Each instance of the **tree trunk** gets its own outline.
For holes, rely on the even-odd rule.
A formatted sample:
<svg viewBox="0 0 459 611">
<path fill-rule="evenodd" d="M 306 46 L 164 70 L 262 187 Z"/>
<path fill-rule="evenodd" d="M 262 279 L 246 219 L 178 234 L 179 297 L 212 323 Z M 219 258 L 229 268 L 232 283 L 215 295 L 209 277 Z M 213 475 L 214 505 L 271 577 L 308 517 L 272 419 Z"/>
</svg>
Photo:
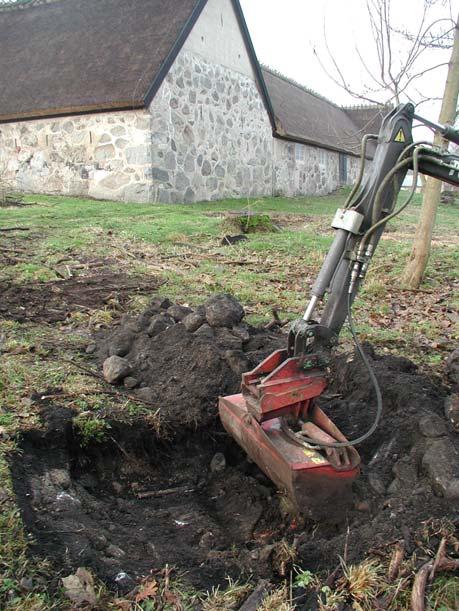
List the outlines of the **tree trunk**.
<svg viewBox="0 0 459 611">
<path fill-rule="evenodd" d="M 412 250 L 403 277 L 403 283 L 412 288 L 418 288 L 422 281 L 430 253 L 432 234 L 441 193 L 441 181 L 428 176 L 426 183 L 420 215 Z M 440 124 L 453 124 L 455 120 L 459 90 L 459 15 L 455 30 L 454 41 L 439 119 Z M 434 145 L 446 148 L 447 142 L 437 133 L 434 139 Z"/>
</svg>

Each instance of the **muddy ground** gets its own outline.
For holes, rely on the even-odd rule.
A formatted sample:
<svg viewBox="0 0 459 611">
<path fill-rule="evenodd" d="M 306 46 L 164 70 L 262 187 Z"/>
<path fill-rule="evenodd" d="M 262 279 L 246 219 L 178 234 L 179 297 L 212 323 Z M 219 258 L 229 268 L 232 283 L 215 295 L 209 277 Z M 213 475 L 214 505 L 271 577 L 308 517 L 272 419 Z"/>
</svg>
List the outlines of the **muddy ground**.
<svg viewBox="0 0 459 611">
<path fill-rule="evenodd" d="M 0 282 L 0 293 L 2 297 L 0 307 L 0 313 L 2 318 L 14 320 L 21 322 L 38 322 L 53 323 L 66 320 L 73 312 L 87 312 L 97 308 L 112 305 L 122 309 L 134 294 L 149 293 L 161 283 L 154 277 L 146 281 L 145 277 L 138 278 L 121 273 L 105 273 L 89 276 L 77 276 L 56 281 L 42 282 L 37 282 L 32 285 L 18 285 L 12 282 Z"/>
<path fill-rule="evenodd" d="M 132 590 L 139 579 L 168 565 L 176 568 L 192 586 L 205 590 L 224 582 L 226 576 L 278 579 L 289 570 L 288 560 L 282 561 L 282 541 L 287 541 L 296 552 L 296 562 L 308 571 L 333 570 L 344 554 L 349 562 L 361 561 L 369 551 L 403 539 L 408 552 L 418 550 L 419 562 L 424 557 L 419 533 L 427 519 L 446 518 L 458 523 L 459 478 L 458 435 L 444 416 L 444 401 L 450 390 L 439 381 L 422 374 L 412 362 L 400 357 L 378 355 L 370 346 L 365 347 L 383 391 L 384 418 L 377 432 L 360 446 L 363 473 L 354 486 L 353 505 L 343 508 L 342 523 L 315 522 L 290 514 L 284 497 L 224 432 L 217 416 L 217 398 L 238 391 L 241 372 L 251 368 L 272 350 L 284 345 L 285 336 L 281 331 L 258 329 L 244 323 L 242 308 L 234 300 L 210 301 L 193 311 L 157 298 L 141 316 L 124 316 L 115 327 L 94 338 L 87 350 L 94 366 L 121 392 L 129 392 L 144 401 L 144 408 L 160 416 L 161 427 L 154 429 L 145 413 L 134 421 L 111 420 L 103 438 L 83 439 L 73 420 L 75 413 L 47 400 L 41 401 L 42 428 L 23 433 L 20 452 L 11 464 L 14 486 L 26 527 L 34 537 L 33 554 L 53 561 L 58 569 L 55 580 L 81 566 L 91 569 L 112 588 L 124 593 Z M 374 391 L 357 355 L 341 354 L 333 362 L 328 390 L 319 403 L 348 437 L 354 438 L 369 428 L 374 414 Z"/>
</svg>

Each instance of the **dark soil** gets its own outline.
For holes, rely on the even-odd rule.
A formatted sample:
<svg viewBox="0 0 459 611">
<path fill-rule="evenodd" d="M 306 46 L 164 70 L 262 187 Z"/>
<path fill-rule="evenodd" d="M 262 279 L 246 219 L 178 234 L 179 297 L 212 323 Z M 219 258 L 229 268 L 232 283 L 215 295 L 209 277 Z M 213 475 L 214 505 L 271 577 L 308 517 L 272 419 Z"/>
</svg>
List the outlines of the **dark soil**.
<svg viewBox="0 0 459 611">
<path fill-rule="evenodd" d="M 361 561 L 369 550 L 404 538 L 408 552 L 420 546 L 417 534 L 424 521 L 435 517 L 457 519 L 457 499 L 446 498 L 429 471 L 428 452 L 435 444 L 450 448 L 451 479 L 459 476 L 458 436 L 448 430 L 442 407 L 447 389 L 424 375 L 408 359 L 380 355 L 366 348 L 384 394 L 384 416 L 378 431 L 358 448 L 362 457 L 362 474 L 355 485 L 353 507 L 344 507 L 342 524 L 314 523 L 286 514 L 283 497 L 222 429 L 217 417 L 217 397 L 237 390 L 241 369 L 248 369 L 284 341 L 281 334 L 246 326 L 247 336 L 236 343 L 241 324 L 212 328 L 205 320 L 199 331 L 188 331 L 184 322 L 173 321 L 168 328 L 152 336 L 154 316 L 170 316 L 172 304 L 155 302 L 140 318 L 125 317 L 117 327 L 98 341 L 95 358 L 101 366 L 106 357 L 115 354 L 128 362 L 140 396 L 149 395 L 166 425 L 167 439 L 161 438 L 141 419 L 130 425 L 114 421 L 104 442 L 91 441 L 85 446 L 73 428 L 71 411 L 49 406 L 43 411 L 44 428 L 24 435 L 19 456 L 12 463 L 13 481 L 26 526 L 36 539 L 35 554 L 52 559 L 65 574 L 81 565 L 92 569 L 113 587 L 129 590 L 137 579 L 168 564 L 186 573 L 186 579 L 201 589 L 222 583 L 226 575 L 276 578 L 275 546 L 284 538 L 296 546 L 299 564 L 306 570 L 333 570 L 347 549 L 347 562 Z M 369 379 L 357 355 L 340 355 L 333 364 L 330 385 L 320 404 L 349 438 L 357 437 L 371 426 L 375 402 Z M 130 576 L 124 583 L 119 574 L 126 573 Z M 206 318 L 206 309 L 198 311 Z"/>
<path fill-rule="evenodd" d="M 153 277 L 148 280 L 144 277 L 138 278 L 119 273 L 104 273 L 90 276 L 76 276 L 68 279 L 48 282 L 37 282 L 21 285 L 10 282 L 0 282 L 0 293 L 2 297 L 0 305 L 0 317 L 21 322 L 29 321 L 51 323 L 65 320 L 74 311 L 89 311 L 103 307 L 112 300 L 116 300 L 117 305 L 124 306 L 135 293 L 149 293 L 159 285 L 159 280 Z"/>
<path fill-rule="evenodd" d="M 275 528 L 281 533 L 286 529 L 279 515 L 272 487 L 260 483 L 252 473 L 255 469 L 248 464 L 239 449 L 229 438 L 215 432 L 201 432 L 167 443 L 157 441 L 146 425 L 128 426 L 113 422 L 109 441 L 83 448 L 72 426 L 70 411 L 51 408 L 43 413 L 47 432 L 31 432 L 24 437 L 22 448 L 24 455 L 13 463 L 14 485 L 26 524 L 36 539 L 35 552 L 56 562 L 64 574 L 79 566 L 91 568 L 114 588 L 121 586 L 119 575 L 125 572 L 133 579 L 169 564 L 186 573 L 188 581 L 197 587 L 208 588 L 224 581 L 227 575 L 239 576 L 241 572 L 263 574 L 270 572 L 268 557 L 260 566 L 253 566 L 253 552 L 264 545 L 264 531 Z M 225 471 L 212 473 L 210 463 L 216 451 L 224 453 L 227 463 Z M 133 588 L 133 581 L 127 581 L 127 589 Z"/>
</svg>

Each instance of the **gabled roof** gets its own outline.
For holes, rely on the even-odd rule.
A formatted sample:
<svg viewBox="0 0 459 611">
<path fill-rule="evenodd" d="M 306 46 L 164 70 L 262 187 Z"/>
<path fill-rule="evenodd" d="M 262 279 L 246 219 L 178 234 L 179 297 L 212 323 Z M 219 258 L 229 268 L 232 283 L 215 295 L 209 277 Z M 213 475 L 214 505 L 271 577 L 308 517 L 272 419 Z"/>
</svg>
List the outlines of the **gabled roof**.
<svg viewBox="0 0 459 611">
<path fill-rule="evenodd" d="M 382 118 L 385 113 L 381 111 L 381 107 L 366 107 L 365 121 L 355 120 L 351 111 L 347 111 L 318 94 L 268 68 L 263 67 L 262 71 L 273 109 L 276 125 L 276 133 L 279 137 L 295 141 L 318 146 L 332 150 L 348 152 L 355 155 L 360 155 L 362 136 L 367 133 L 378 133 Z"/>
<path fill-rule="evenodd" d="M 90 0 L 62 0 L 46 4 L 31 5 L 20 10 L 0 11 L 0 121 L 117 108 L 135 108 L 143 106 L 151 88 L 161 76 L 161 70 L 176 47 L 181 46 L 208 0 Z"/>
</svg>

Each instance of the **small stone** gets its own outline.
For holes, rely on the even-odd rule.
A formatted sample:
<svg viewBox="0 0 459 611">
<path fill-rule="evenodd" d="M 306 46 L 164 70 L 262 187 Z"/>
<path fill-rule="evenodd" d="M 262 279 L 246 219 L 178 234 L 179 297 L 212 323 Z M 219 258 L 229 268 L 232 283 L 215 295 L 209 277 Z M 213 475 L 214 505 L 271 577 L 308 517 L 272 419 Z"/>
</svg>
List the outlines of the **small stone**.
<svg viewBox="0 0 459 611">
<path fill-rule="evenodd" d="M 431 414 L 420 419 L 419 424 L 419 428 L 422 435 L 429 438 L 441 437 L 447 434 L 446 424 L 440 417 L 435 414 Z"/>
<path fill-rule="evenodd" d="M 136 584 L 132 577 L 124 571 L 121 571 L 115 575 L 114 580 L 115 583 L 120 592 L 125 593 L 129 592 L 134 589 Z"/>
<path fill-rule="evenodd" d="M 358 502 L 356 505 L 356 510 L 358 511 L 365 512 L 369 512 L 370 510 L 370 504 L 366 501 L 361 501 L 363 502 Z"/>
<path fill-rule="evenodd" d="M 444 406 L 444 412 L 448 423 L 455 432 L 459 432 L 459 392 L 446 398 Z"/>
<path fill-rule="evenodd" d="M 185 327 L 188 332 L 192 333 L 198 330 L 205 321 L 205 316 L 196 312 L 192 312 L 183 318 L 181 322 Z"/>
<path fill-rule="evenodd" d="M 220 294 L 209 299 L 205 304 L 206 318 L 208 323 L 214 327 L 223 327 L 225 326 L 230 328 L 238 324 L 243 318 L 245 313 L 243 308 L 237 300 L 232 295 L 226 294 Z"/>
<path fill-rule="evenodd" d="M 112 487 L 116 494 L 120 495 L 123 491 L 123 486 L 119 482 L 115 481 L 112 482 Z"/>
<path fill-rule="evenodd" d="M 219 473 L 224 471 L 226 467 L 226 459 L 223 453 L 216 453 L 213 457 L 210 464 L 210 469 L 212 473 Z"/>
<path fill-rule="evenodd" d="M 154 392 L 152 388 L 150 387 L 142 387 L 144 388 L 137 389 L 135 392 L 136 396 L 143 401 L 152 402 L 153 402 L 154 396 Z"/>
<path fill-rule="evenodd" d="M 201 538 L 198 544 L 199 547 L 204 548 L 213 548 L 215 540 L 215 536 L 212 532 L 208 531 L 209 532 L 204 533 Z"/>
<path fill-rule="evenodd" d="M 455 499 L 459 498 L 459 457 L 455 450 L 454 446 L 450 439 L 446 437 L 443 437 L 430 440 L 422 460 L 422 466 L 426 472 L 432 488 L 437 494 L 448 499 Z"/>
<path fill-rule="evenodd" d="M 177 322 L 181 322 L 188 315 L 192 313 L 192 309 L 188 307 L 179 305 L 178 304 L 174 304 L 167 309 L 167 313 Z"/>
<path fill-rule="evenodd" d="M 126 552 L 117 546 L 112 544 L 110 544 L 106 549 L 106 554 L 111 557 L 120 559 L 124 557 L 126 554 Z"/>
<path fill-rule="evenodd" d="M 233 372 L 239 377 L 250 369 L 250 363 L 245 353 L 241 350 L 228 350 L 224 352 L 224 357 Z"/>
<path fill-rule="evenodd" d="M 194 332 L 194 335 L 201 337 L 209 338 L 213 338 L 214 336 L 214 332 L 212 328 L 206 323 L 202 325 Z"/>
<path fill-rule="evenodd" d="M 114 335 L 111 339 L 108 348 L 109 352 L 109 356 L 118 356 L 123 357 L 127 355 L 131 349 L 133 343 L 135 338 L 135 333 L 130 329 L 122 329 L 117 332 Z"/>
<path fill-rule="evenodd" d="M 224 327 L 216 327 L 215 330 L 216 341 L 218 346 L 224 349 L 229 350 L 242 350 L 242 340 L 234 335 L 230 330 Z"/>
<path fill-rule="evenodd" d="M 88 535 L 89 540 L 90 538 L 91 543 L 96 550 L 100 551 L 104 550 L 107 546 L 108 541 L 107 540 L 107 539 L 102 533 L 98 532 L 93 532 L 89 534 Z"/>
<path fill-rule="evenodd" d="M 68 471 L 64 469 L 52 469 L 49 473 L 52 483 L 57 486 L 63 489 L 68 489 L 71 484 L 71 480 L 70 475 Z"/>
<path fill-rule="evenodd" d="M 368 475 L 368 482 L 370 486 L 376 494 L 381 495 L 385 494 L 385 487 L 383 482 L 381 478 L 376 473 L 372 472 L 371 471 Z"/>
<path fill-rule="evenodd" d="M 96 351 L 97 347 L 96 343 L 92 342 L 93 343 L 88 344 L 85 350 L 86 354 L 92 354 Z"/>
<path fill-rule="evenodd" d="M 25 577 L 21 579 L 19 583 L 20 587 L 23 591 L 29 592 L 33 590 L 34 586 L 33 579 L 29 577 Z"/>
<path fill-rule="evenodd" d="M 204 176 L 209 176 L 211 173 L 211 165 L 209 161 L 208 160 L 204 160 L 204 161 L 201 168 L 201 174 Z"/>
<path fill-rule="evenodd" d="M 250 338 L 250 334 L 247 325 L 243 324 L 239 324 L 239 325 L 234 326 L 231 331 L 233 335 L 234 335 L 240 339 L 243 343 L 248 342 Z"/>
<path fill-rule="evenodd" d="M 124 379 L 124 386 L 128 389 L 132 389 L 138 386 L 139 382 L 136 378 L 129 376 Z"/>
<path fill-rule="evenodd" d="M 445 364 L 446 374 L 449 380 L 453 384 L 453 388 L 454 387 L 459 389 L 459 349 L 455 349 L 448 357 Z"/>
<path fill-rule="evenodd" d="M 397 493 L 402 489 L 399 480 L 395 478 L 388 487 L 387 492 L 392 495 Z"/>
<path fill-rule="evenodd" d="M 106 359 L 103 364 L 103 374 L 106 381 L 111 384 L 114 384 L 121 381 L 131 373 L 131 368 L 128 361 L 124 358 L 119 356 L 113 355 Z"/>
<path fill-rule="evenodd" d="M 169 316 L 165 316 L 164 314 L 157 314 L 151 318 L 149 326 L 147 330 L 147 334 L 151 337 L 153 337 L 164 331 L 174 324 L 175 322 L 173 318 Z"/>
</svg>

